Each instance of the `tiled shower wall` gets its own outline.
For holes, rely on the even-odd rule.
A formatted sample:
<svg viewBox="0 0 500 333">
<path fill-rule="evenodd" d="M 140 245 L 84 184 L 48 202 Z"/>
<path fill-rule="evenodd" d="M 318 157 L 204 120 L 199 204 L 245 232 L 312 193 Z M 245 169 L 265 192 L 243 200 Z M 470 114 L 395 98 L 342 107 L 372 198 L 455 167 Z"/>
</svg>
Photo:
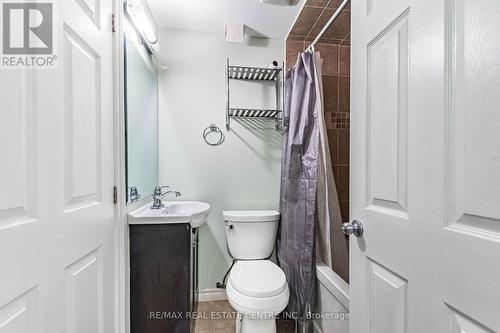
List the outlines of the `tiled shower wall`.
<svg viewBox="0 0 500 333">
<path fill-rule="evenodd" d="M 331 153 L 331 157 L 343 221 L 349 221 L 349 148 L 350 92 L 350 79 L 349 75 L 350 65 L 350 45 L 345 45 L 318 43 L 315 48 L 320 53 L 323 60 L 323 73 L 324 105 L 325 117 L 327 125 L 328 137 Z M 292 67 L 296 60 L 297 53 L 305 49 L 310 43 L 306 41 L 296 40 L 292 38 L 287 40 L 286 49 L 286 60 L 287 68 Z"/>
</svg>

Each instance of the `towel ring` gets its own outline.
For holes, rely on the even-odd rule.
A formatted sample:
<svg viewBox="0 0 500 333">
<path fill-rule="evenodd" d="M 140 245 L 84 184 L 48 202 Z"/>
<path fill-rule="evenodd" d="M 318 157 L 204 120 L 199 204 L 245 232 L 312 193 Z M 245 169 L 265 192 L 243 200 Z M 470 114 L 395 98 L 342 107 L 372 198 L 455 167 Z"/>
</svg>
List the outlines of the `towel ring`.
<svg viewBox="0 0 500 333">
<path fill-rule="evenodd" d="M 223 143 L 225 139 L 225 135 L 224 134 L 219 127 L 214 124 L 211 124 L 210 126 L 206 128 L 203 132 L 203 138 L 205 142 L 209 145 L 213 146 L 217 146 Z M 218 133 L 219 133 L 219 139 L 217 142 L 213 143 L 208 141 L 207 138 L 208 135 L 213 132 Z"/>
</svg>

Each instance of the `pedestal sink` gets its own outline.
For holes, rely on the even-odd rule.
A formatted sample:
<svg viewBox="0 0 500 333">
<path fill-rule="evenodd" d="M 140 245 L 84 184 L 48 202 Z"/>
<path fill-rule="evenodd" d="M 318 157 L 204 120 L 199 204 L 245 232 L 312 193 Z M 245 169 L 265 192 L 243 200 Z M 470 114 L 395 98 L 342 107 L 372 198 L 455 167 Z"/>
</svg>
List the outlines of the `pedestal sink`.
<svg viewBox="0 0 500 333">
<path fill-rule="evenodd" d="M 163 201 L 165 207 L 161 209 L 151 209 L 151 202 L 129 213 L 129 224 L 174 224 L 189 223 L 192 228 L 197 228 L 204 224 L 207 221 L 210 210 L 210 205 L 206 203 L 197 201 Z"/>
</svg>

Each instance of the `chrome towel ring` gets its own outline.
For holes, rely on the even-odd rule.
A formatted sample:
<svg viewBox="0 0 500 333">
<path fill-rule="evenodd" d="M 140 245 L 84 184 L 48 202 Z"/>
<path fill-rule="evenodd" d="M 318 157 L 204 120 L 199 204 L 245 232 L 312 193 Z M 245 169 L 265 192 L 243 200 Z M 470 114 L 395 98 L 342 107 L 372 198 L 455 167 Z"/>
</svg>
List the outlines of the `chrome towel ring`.
<svg viewBox="0 0 500 333">
<path fill-rule="evenodd" d="M 211 124 L 210 126 L 206 128 L 203 132 L 203 138 L 205 142 L 209 145 L 213 146 L 217 146 L 223 143 L 225 139 L 225 135 L 224 134 L 219 127 L 214 124 Z M 208 137 L 210 133 L 218 133 L 219 135 L 218 141 L 214 142 L 213 140 L 212 142 L 208 140 Z"/>
</svg>

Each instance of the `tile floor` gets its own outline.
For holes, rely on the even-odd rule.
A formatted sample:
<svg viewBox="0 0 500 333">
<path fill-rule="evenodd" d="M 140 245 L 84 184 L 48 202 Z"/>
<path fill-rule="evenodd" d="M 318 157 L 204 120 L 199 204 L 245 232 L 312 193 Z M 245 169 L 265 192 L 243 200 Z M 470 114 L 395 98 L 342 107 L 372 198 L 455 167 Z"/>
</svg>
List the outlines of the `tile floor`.
<svg viewBox="0 0 500 333">
<path fill-rule="evenodd" d="M 215 302 L 202 302 L 197 304 L 195 311 L 198 315 L 193 324 L 195 333 L 235 333 L 235 327 L 236 313 L 227 301 L 217 301 Z M 294 321 L 283 320 L 277 319 L 277 333 L 294 333 Z"/>
</svg>

